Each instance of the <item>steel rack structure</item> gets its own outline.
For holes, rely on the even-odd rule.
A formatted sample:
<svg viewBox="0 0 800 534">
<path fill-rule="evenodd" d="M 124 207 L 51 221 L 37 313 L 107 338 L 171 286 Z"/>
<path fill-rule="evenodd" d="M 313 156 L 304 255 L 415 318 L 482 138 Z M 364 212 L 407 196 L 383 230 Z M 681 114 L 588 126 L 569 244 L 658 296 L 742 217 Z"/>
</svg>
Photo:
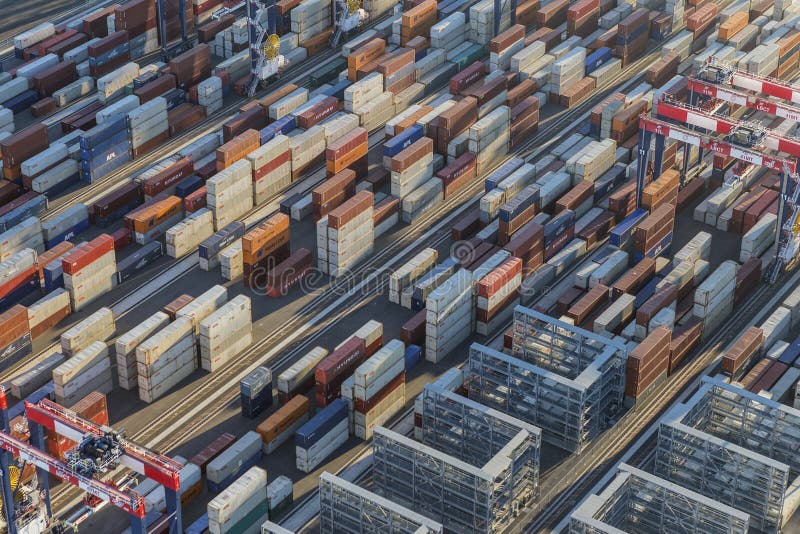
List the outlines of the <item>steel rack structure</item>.
<svg viewBox="0 0 800 534">
<path fill-rule="evenodd" d="M 328 472 L 324 472 L 320 475 L 319 484 L 320 506 L 320 533 L 325 534 L 443 534 L 444 528 L 441 524 L 356 485 Z"/>
<path fill-rule="evenodd" d="M 508 498 L 523 504 L 538 494 L 538 485 L 540 469 L 541 429 L 434 384 L 427 384 L 422 391 L 422 439 L 423 443 L 473 465 L 485 465 L 523 431 L 527 433 L 524 445 L 510 452 L 514 461 L 513 484 Z"/>
<path fill-rule="evenodd" d="M 599 495 L 592 495 L 571 513 L 568 534 L 659 534 L 667 532 L 671 534 L 744 534 L 748 533 L 749 515 L 743 512 L 629 465 L 621 464 L 615 477 Z"/>
<path fill-rule="evenodd" d="M 466 378 L 471 399 L 541 428 L 544 441 L 571 452 L 580 452 L 592 439 L 611 426 L 623 407 L 625 369 L 628 347 L 616 340 L 610 339 L 521 306 L 516 306 L 514 313 L 513 340 L 513 357 L 476 343 L 470 347 Z"/>
<path fill-rule="evenodd" d="M 403 506 L 413 509 L 443 524 L 447 532 L 483 534 L 504 532 L 510 526 L 520 510 L 521 502 L 513 499 L 515 458 L 528 442 L 527 432 L 523 430 L 485 464 L 479 467 L 383 427 L 375 427 L 373 437 L 373 455 L 372 478 L 376 493 Z"/>
<path fill-rule="evenodd" d="M 655 458 L 655 474 L 749 514 L 751 528 L 764 532 L 779 532 L 784 521 L 793 514 L 798 505 L 797 488 L 800 465 L 800 411 L 724 382 L 721 376 L 706 378 L 696 394 L 684 404 L 677 405 L 661 419 Z"/>
</svg>

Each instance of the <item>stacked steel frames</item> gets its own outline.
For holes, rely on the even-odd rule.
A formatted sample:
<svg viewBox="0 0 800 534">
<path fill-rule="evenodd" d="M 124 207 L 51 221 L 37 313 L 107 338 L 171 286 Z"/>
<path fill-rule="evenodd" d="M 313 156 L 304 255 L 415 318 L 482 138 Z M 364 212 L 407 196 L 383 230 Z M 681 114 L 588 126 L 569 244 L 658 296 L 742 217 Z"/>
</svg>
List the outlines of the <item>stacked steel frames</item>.
<svg viewBox="0 0 800 534">
<path fill-rule="evenodd" d="M 706 378 L 697 393 L 685 404 L 676 405 L 661 421 L 655 460 L 655 474 L 750 514 L 750 527 L 765 532 L 778 532 L 784 521 L 793 514 L 798 504 L 797 487 L 800 469 L 800 411 L 725 383 L 721 377 Z"/>
<path fill-rule="evenodd" d="M 569 451 L 579 452 L 596 436 L 612 425 L 614 418 L 622 408 L 627 350 L 624 344 L 566 323 L 519 305 L 514 312 L 513 343 L 513 357 L 476 343 L 471 346 L 467 370 L 470 398 L 540 427 L 545 441 Z"/>
<path fill-rule="evenodd" d="M 570 519 L 569 534 L 591 534 L 628 532 L 639 534 L 656 534 L 667 532 L 674 534 L 688 534 L 700 532 L 707 534 L 745 534 L 748 530 L 749 515 L 712 499 L 625 464 L 620 464 L 618 474 L 599 495 L 592 495 L 572 512 Z"/>
<path fill-rule="evenodd" d="M 444 530 L 441 524 L 327 472 L 323 472 L 320 477 L 319 485 L 320 505 L 320 533 L 325 534 L 331 533 L 360 534 L 382 534 L 386 533 L 399 534 L 442 534 Z"/>
<path fill-rule="evenodd" d="M 372 477 L 377 493 L 443 523 L 448 531 L 468 533 L 501 532 L 510 526 L 518 513 L 533 496 L 538 476 L 540 429 L 466 401 L 461 409 L 454 397 L 444 395 L 442 390 L 427 389 L 425 395 L 425 414 L 423 418 L 423 435 L 428 444 L 420 443 L 383 427 L 376 427 L 373 436 L 373 464 Z M 469 443 L 479 435 L 481 443 Z M 426 432 L 426 422 L 434 428 Z"/>
</svg>

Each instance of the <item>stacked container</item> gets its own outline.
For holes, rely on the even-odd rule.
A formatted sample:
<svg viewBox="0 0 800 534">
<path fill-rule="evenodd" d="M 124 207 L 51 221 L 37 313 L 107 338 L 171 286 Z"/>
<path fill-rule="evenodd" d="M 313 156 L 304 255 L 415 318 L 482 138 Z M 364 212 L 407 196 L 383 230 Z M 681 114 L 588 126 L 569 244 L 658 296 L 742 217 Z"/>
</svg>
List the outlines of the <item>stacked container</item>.
<svg viewBox="0 0 800 534">
<path fill-rule="evenodd" d="M 222 80 L 216 76 L 212 76 L 200 82 L 197 86 L 198 98 L 198 104 L 205 108 L 206 117 L 220 110 L 223 104 L 223 93 Z"/>
<path fill-rule="evenodd" d="M 287 476 L 280 476 L 268 485 L 267 490 L 267 500 L 270 518 L 276 519 L 283 516 L 291 507 L 293 503 L 293 483 Z"/>
<path fill-rule="evenodd" d="M 115 332 L 115 323 L 112 310 L 108 308 L 102 308 L 97 311 L 85 319 L 61 334 L 60 339 L 61 352 L 67 356 L 73 356 L 83 349 L 89 346 L 93 341 L 104 341 L 112 337 Z"/>
<path fill-rule="evenodd" d="M 298 395 L 301 395 L 313 388 L 315 380 L 315 368 L 328 354 L 328 350 L 322 347 L 316 347 L 279 375 L 277 379 L 278 398 L 280 403 L 285 404 L 291 399 Z"/>
<path fill-rule="evenodd" d="M 509 131 L 510 121 L 510 109 L 506 106 L 499 106 L 470 127 L 468 133 L 468 150 L 477 156 L 477 175 L 483 175 L 502 157 L 508 153 L 510 135 Z"/>
<path fill-rule="evenodd" d="M 234 280 L 243 275 L 243 266 L 242 243 L 240 239 L 220 252 L 220 259 L 221 275 L 224 280 Z"/>
<path fill-rule="evenodd" d="M 214 228 L 218 230 L 230 224 L 253 208 L 253 189 L 250 162 L 240 160 L 216 174 L 206 182 L 207 196 L 207 204 L 214 214 Z"/>
<path fill-rule="evenodd" d="M 409 287 L 413 286 L 414 282 L 435 266 L 438 255 L 437 250 L 432 248 L 426 248 L 391 274 L 389 280 L 389 301 L 400 305 L 401 298 L 401 294 Z"/>
<path fill-rule="evenodd" d="M 89 227 L 89 220 L 88 209 L 86 205 L 82 203 L 77 203 L 64 211 L 47 220 L 42 223 L 42 233 L 46 248 L 51 249 L 61 242 L 71 239 Z"/>
<path fill-rule="evenodd" d="M 37 266 L 37 256 L 34 250 L 26 248 L 21 250 L 0 263 L 0 309 L 8 308 L 40 287 L 40 281 Z"/>
<path fill-rule="evenodd" d="M 320 270 L 333 276 L 341 276 L 357 263 L 372 253 L 373 243 L 373 193 L 366 191 L 361 191 L 331 212 L 317 223 L 317 235 L 318 261 Z"/>
<path fill-rule="evenodd" d="M 131 142 L 132 155 L 134 158 L 151 150 L 166 140 L 169 136 L 167 101 L 163 97 L 159 96 L 128 112 L 128 125 Z"/>
<path fill-rule="evenodd" d="M 267 219 L 246 233 L 242 240 L 243 275 L 245 287 L 264 289 L 268 286 L 268 274 L 279 264 L 288 258 L 290 254 L 290 235 L 289 218 L 286 214 L 278 213 Z"/>
<path fill-rule="evenodd" d="M 223 451 L 207 465 L 206 470 L 207 483 L 209 491 L 219 493 L 229 486 L 238 478 L 256 464 L 262 457 L 262 438 L 255 432 L 249 431 L 235 442 Z"/>
<path fill-rule="evenodd" d="M 510 256 L 503 263 L 478 281 L 477 288 L 476 330 L 479 335 L 490 335 L 500 326 L 506 323 L 513 314 L 513 309 L 519 298 L 517 291 L 521 284 L 522 278 L 522 260 L 516 257 Z"/>
<path fill-rule="evenodd" d="M 43 297 L 27 307 L 31 338 L 36 339 L 69 315 L 71 310 L 69 295 L 64 289 L 60 288 L 48 293 Z"/>
<path fill-rule="evenodd" d="M 296 431 L 295 436 L 296 466 L 298 470 L 307 473 L 311 472 L 338 448 L 347 441 L 349 435 L 348 428 L 348 412 L 346 403 L 341 399 L 335 399 L 332 403 L 321 410 L 310 420 Z"/>
<path fill-rule="evenodd" d="M 217 310 L 210 314 L 200 322 L 199 342 L 201 359 L 201 367 L 206 370 L 212 372 L 218 369 L 252 343 L 252 319 L 250 298 L 243 295 L 239 295 Z"/>
<path fill-rule="evenodd" d="M 209 524 L 209 531 L 213 533 L 234 532 L 252 532 L 266 520 L 268 516 L 267 487 L 267 472 L 259 467 L 251 467 L 218 495 L 209 502 L 207 507 Z"/>
<path fill-rule="evenodd" d="M 303 395 L 299 395 L 292 398 L 260 424 L 256 430 L 261 435 L 263 442 L 262 449 L 264 454 L 269 454 L 276 450 L 279 446 L 294 436 L 295 431 L 308 421 L 310 405 L 309 399 Z"/>
<path fill-rule="evenodd" d="M 625 396 L 634 401 L 643 395 L 649 387 L 665 377 L 668 370 L 670 349 L 671 331 L 664 327 L 657 327 L 647 337 L 632 350 L 628 358 L 626 366 Z"/>
<path fill-rule="evenodd" d="M 389 159 L 386 166 L 391 173 L 391 194 L 398 197 L 402 198 L 418 187 L 432 178 L 433 174 L 433 151 L 434 145 L 433 140 L 427 137 L 422 137 Z"/>
<path fill-rule="evenodd" d="M 283 135 L 277 135 L 272 139 L 248 154 L 247 158 L 252 168 L 253 194 L 254 205 L 260 205 L 266 202 L 288 186 L 291 182 L 292 172 L 292 152 L 290 151 L 289 138 Z"/>
<path fill-rule="evenodd" d="M 696 288 L 694 295 L 694 305 L 693 314 L 703 321 L 703 339 L 711 334 L 727 317 L 733 311 L 733 304 L 737 269 L 739 265 L 732 261 L 724 262 Z"/>
<path fill-rule="evenodd" d="M 168 324 L 170 319 L 166 313 L 157 312 L 144 321 L 118 338 L 115 343 L 115 350 L 117 373 L 119 385 L 124 389 L 129 390 L 136 388 L 138 384 L 138 373 L 136 355 L 136 348 L 148 338 Z"/>
<path fill-rule="evenodd" d="M 4 370 L 31 354 L 32 346 L 27 312 L 24 306 L 20 305 L 16 305 L 8 310 L 0 314 L 0 349 L 2 356 L 0 359 L 0 370 Z"/>
<path fill-rule="evenodd" d="M 369 140 L 367 130 L 361 127 L 356 127 L 328 143 L 325 153 L 326 159 L 326 171 L 329 176 L 335 175 L 347 169 L 361 170 L 362 165 L 359 164 L 366 159 L 369 146 L 368 144 Z"/>
<path fill-rule="evenodd" d="M 196 250 L 201 242 L 209 238 L 213 233 L 213 214 L 208 208 L 202 208 L 199 210 L 190 214 L 182 221 L 170 228 L 165 234 L 167 255 L 174 258 L 179 258 Z"/>
<path fill-rule="evenodd" d="M 305 171 L 321 161 L 324 156 L 326 146 L 325 135 L 325 129 L 320 125 L 316 125 L 307 130 L 289 138 L 288 142 L 291 153 L 292 180 L 299 178 Z"/>
<path fill-rule="evenodd" d="M 199 265 L 202 270 L 209 271 L 215 268 L 219 265 L 220 261 L 219 255 L 221 251 L 243 237 L 245 230 L 245 226 L 243 222 L 239 221 L 234 221 L 216 232 L 206 239 L 201 242 L 199 246 Z"/>
<path fill-rule="evenodd" d="M 136 243 L 144 245 L 159 238 L 183 218 L 183 203 L 181 198 L 176 196 L 169 196 L 152 203 L 125 216 L 126 226 L 133 230 Z"/>
<path fill-rule="evenodd" d="M 29 217 L 0 234 L 0 261 L 4 261 L 10 258 L 15 254 L 25 249 L 30 249 L 41 255 L 45 250 L 41 222 L 37 217 Z"/>
<path fill-rule="evenodd" d="M 117 269 L 113 238 L 106 234 L 102 234 L 87 244 L 72 250 L 61 259 L 65 287 L 69 293 L 73 310 L 77 311 L 82 309 L 96 298 L 109 291 L 115 286 Z"/>
<path fill-rule="evenodd" d="M 460 343 L 467 339 L 473 330 L 474 317 L 473 296 L 473 278 L 470 272 L 465 269 L 458 271 L 430 293 L 425 302 L 426 316 L 426 332 L 425 351 L 426 359 L 433 362 L 438 362 Z"/>
<path fill-rule="evenodd" d="M 253 418 L 273 404 L 272 385 L 272 373 L 267 367 L 257 367 L 244 378 L 240 382 L 240 400 L 243 416 Z"/>
<path fill-rule="evenodd" d="M 112 379 L 111 364 L 107 345 L 100 341 L 95 341 L 53 370 L 53 378 L 56 402 L 65 406 L 70 406 L 93 391 L 98 391 L 104 393 L 110 393 L 113 388 Z"/>
<path fill-rule="evenodd" d="M 131 160 L 131 141 L 128 131 L 125 117 L 119 117 L 99 125 L 80 135 L 80 171 L 81 179 L 87 183 L 91 183 L 115 170 Z"/>
<path fill-rule="evenodd" d="M 382 425 L 405 405 L 405 345 L 399 340 L 393 339 L 355 370 L 353 396 L 354 400 L 353 415 L 355 435 L 362 439 L 370 439 L 375 426 Z"/>
<path fill-rule="evenodd" d="M 729 375 L 733 379 L 737 379 L 741 373 L 757 355 L 763 344 L 764 340 L 764 333 L 760 328 L 754 327 L 750 327 L 735 340 L 724 352 L 721 365 L 723 372 Z"/>
<path fill-rule="evenodd" d="M 194 330 L 191 319 L 187 317 L 180 317 L 147 339 L 136 347 L 136 357 L 138 376 L 139 399 L 149 403 L 154 401 L 191 374 L 197 368 Z"/>
</svg>

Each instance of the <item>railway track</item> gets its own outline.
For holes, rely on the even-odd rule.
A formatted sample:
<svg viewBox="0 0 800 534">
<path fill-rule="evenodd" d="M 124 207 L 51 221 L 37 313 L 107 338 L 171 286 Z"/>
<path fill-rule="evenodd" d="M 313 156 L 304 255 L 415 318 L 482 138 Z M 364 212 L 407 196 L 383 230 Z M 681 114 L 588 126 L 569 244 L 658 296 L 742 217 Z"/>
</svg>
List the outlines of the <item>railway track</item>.
<svg viewBox="0 0 800 534">
<path fill-rule="evenodd" d="M 234 402 L 239 379 L 257 366 L 267 364 L 274 369 L 288 366 L 308 348 L 312 346 L 318 337 L 357 306 L 379 295 L 388 283 L 382 275 L 389 272 L 389 268 L 416 253 L 415 242 L 423 241 L 422 246 L 440 245 L 449 238 L 448 224 L 477 203 L 483 192 L 483 182 L 477 181 L 446 201 L 442 207 L 425 214 L 409 226 L 393 241 L 357 267 L 352 276 L 336 279 L 316 298 L 301 308 L 282 326 L 250 347 L 224 370 L 200 378 L 192 392 L 176 403 L 158 419 L 150 422 L 147 428 L 134 432 L 130 439 L 149 447 L 168 452 Z M 644 57 L 625 68 L 591 97 L 573 108 L 563 111 L 541 122 L 539 132 L 507 157 L 524 155 L 527 159 L 534 159 L 557 141 L 572 134 L 572 130 L 564 132 L 565 127 L 577 118 L 588 114 L 590 110 L 623 82 L 632 85 L 641 81 L 643 70 L 659 56 L 658 50 L 652 50 Z M 53 501 L 53 509 L 58 509 L 79 492 L 62 486 L 51 493 Z M 296 335 L 315 313 L 326 315 L 300 342 L 293 342 Z M 159 151 L 175 150 L 181 142 L 188 143 L 187 135 L 202 135 L 194 131 L 174 140 Z M 333 313 L 338 303 L 347 301 L 357 291 L 360 297 L 356 303 Z M 204 416 L 191 424 L 192 414 L 201 410 Z M 221 111 L 220 115 L 238 107 L 238 102 Z M 336 52 L 332 52 L 325 62 L 331 62 Z M 151 154 L 152 162 L 163 156 Z M 391 256 L 399 247 L 405 247 L 398 254 Z M 180 433 L 173 433 L 172 428 L 181 428 Z M 442 213 L 447 213 L 443 220 L 438 220 Z M 285 350 L 283 357 L 277 354 Z"/>
</svg>

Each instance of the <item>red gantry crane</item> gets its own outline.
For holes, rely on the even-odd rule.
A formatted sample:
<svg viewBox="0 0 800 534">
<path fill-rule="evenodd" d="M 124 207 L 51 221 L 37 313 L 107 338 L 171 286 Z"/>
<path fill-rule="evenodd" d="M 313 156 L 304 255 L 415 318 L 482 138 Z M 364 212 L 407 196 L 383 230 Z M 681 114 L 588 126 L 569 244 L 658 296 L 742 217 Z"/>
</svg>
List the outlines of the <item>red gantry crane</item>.
<svg viewBox="0 0 800 534">
<path fill-rule="evenodd" d="M 0 387 L 0 420 L 2 427 L 0 434 L 0 468 L 2 472 L 2 492 L 4 512 L 11 534 L 16 534 L 13 505 L 9 471 L 12 455 L 35 464 L 44 487 L 46 504 L 50 515 L 48 475 L 52 475 L 87 492 L 127 512 L 131 518 L 132 533 L 141 534 L 146 533 L 144 499 L 136 493 L 123 491 L 94 477 L 121 465 L 125 466 L 164 486 L 170 534 L 182 533 L 180 499 L 180 464 L 169 458 L 155 453 L 126 440 L 111 428 L 98 425 L 47 399 L 34 403 L 25 402 L 25 412 L 30 427 L 31 445 L 10 436 L 5 388 Z M 77 442 L 76 448 L 69 452 L 64 462 L 44 452 L 44 428 Z"/>
</svg>

